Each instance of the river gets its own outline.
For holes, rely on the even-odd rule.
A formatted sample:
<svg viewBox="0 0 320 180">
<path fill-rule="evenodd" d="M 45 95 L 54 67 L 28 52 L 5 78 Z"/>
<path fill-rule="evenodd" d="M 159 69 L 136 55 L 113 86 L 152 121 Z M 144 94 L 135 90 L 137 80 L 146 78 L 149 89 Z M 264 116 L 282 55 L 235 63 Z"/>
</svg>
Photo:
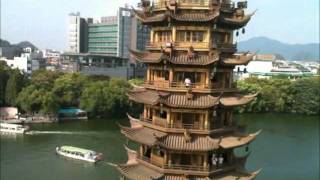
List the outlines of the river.
<svg viewBox="0 0 320 180">
<path fill-rule="evenodd" d="M 117 123 L 128 125 L 128 119 L 106 119 L 104 120 L 90 120 L 86 122 L 75 122 L 55 124 L 40 124 L 31 126 L 35 133 L 32 135 L 16 136 L 1 136 L 1 166 L 0 180 L 7 180 L 109 180 L 118 179 L 118 172 L 112 167 L 103 162 L 93 165 L 89 163 L 76 161 L 57 156 L 54 152 L 55 146 L 66 145 L 71 145 L 90 149 L 104 153 L 106 161 L 115 163 L 126 162 L 126 155 L 123 145 L 126 141 L 120 133 Z M 252 170 L 263 169 L 262 173 L 258 176 L 257 180 L 319 180 L 319 117 L 282 114 L 249 114 L 237 116 L 242 124 L 246 124 L 248 133 L 254 132 L 260 129 L 264 130 L 253 144 L 250 145 L 251 154 L 247 163 L 247 169 Z"/>
</svg>

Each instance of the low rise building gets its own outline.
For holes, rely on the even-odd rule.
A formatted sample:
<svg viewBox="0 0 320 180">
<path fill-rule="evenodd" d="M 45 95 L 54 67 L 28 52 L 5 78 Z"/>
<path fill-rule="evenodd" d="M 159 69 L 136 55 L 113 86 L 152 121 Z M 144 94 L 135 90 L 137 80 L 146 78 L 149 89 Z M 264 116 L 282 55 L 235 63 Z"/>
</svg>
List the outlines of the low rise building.
<svg viewBox="0 0 320 180">
<path fill-rule="evenodd" d="M 304 66 L 298 64 L 290 61 L 281 60 L 277 60 L 276 55 L 268 54 L 259 54 L 255 56 L 254 60 L 250 62 L 246 65 L 238 66 L 236 66 L 234 75 L 235 75 L 234 79 L 244 79 L 250 77 L 266 78 L 270 78 L 275 76 L 279 76 L 284 77 L 291 79 L 296 79 L 298 78 L 312 76 L 313 74 L 309 69 L 304 67 Z"/>
<path fill-rule="evenodd" d="M 34 51 L 30 48 L 25 48 L 23 53 L 19 56 L 16 56 L 12 58 L 14 59 L 10 59 L 3 57 L 0 60 L 5 61 L 8 66 L 12 68 L 16 68 L 22 71 L 23 72 L 30 74 L 34 71 L 44 67 L 45 66 L 45 62 L 43 58 L 42 57 L 42 53 L 39 51 Z"/>
</svg>

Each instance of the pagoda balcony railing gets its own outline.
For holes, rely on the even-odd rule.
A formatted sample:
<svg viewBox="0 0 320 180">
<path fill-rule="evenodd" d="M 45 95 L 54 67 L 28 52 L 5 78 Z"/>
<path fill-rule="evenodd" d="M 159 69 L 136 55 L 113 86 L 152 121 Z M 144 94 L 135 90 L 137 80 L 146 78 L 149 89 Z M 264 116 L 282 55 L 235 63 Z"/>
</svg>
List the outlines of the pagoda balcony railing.
<svg viewBox="0 0 320 180">
<path fill-rule="evenodd" d="M 199 89 L 199 90 L 208 89 L 222 89 L 224 88 L 222 83 L 208 83 L 210 84 L 204 83 L 191 83 L 187 86 L 184 82 L 179 82 L 161 81 L 145 81 L 144 84 L 146 87 L 158 89 L 164 88 L 162 89 L 171 88 L 172 88 L 180 90 L 187 90 L 191 88 L 194 90 Z"/>
<path fill-rule="evenodd" d="M 209 8 L 212 3 L 213 0 L 197 0 L 199 1 L 191 0 L 158 0 L 158 2 L 155 2 L 154 5 L 155 10 L 162 9 L 166 8 L 166 4 L 171 5 L 178 5 L 176 6 L 181 7 L 200 8 Z"/>
<path fill-rule="evenodd" d="M 183 82 L 172 82 L 171 84 L 170 82 L 170 87 L 185 89 L 191 88 L 195 89 L 199 88 L 200 89 L 207 89 L 211 88 L 211 84 L 201 83 L 191 83 L 187 85 Z"/>
<path fill-rule="evenodd" d="M 194 48 L 209 48 L 210 44 L 209 42 L 175 42 L 174 45 L 174 47 L 179 48 L 188 48 L 192 46 Z"/>
<path fill-rule="evenodd" d="M 145 84 L 147 86 L 151 85 L 156 88 L 172 88 L 186 90 L 190 88 L 195 89 L 208 89 L 212 88 L 212 86 L 211 84 L 201 83 L 191 83 L 187 86 L 184 82 L 179 82 L 161 81 L 145 81 L 144 85 Z"/>
<path fill-rule="evenodd" d="M 144 156 L 138 155 L 137 158 L 141 160 L 156 166 L 163 169 L 177 170 L 194 171 L 200 171 L 207 172 L 211 169 L 208 167 L 192 165 L 183 165 L 167 164 L 156 163 L 149 158 Z"/>
<path fill-rule="evenodd" d="M 202 127 L 200 124 L 196 123 L 192 124 L 178 123 L 167 123 L 166 119 L 161 118 L 154 116 L 154 120 L 146 118 L 143 118 L 143 115 L 141 115 L 140 118 L 141 121 L 155 125 L 165 128 L 177 129 L 181 129 L 198 130 L 209 130 L 209 127 L 204 127 L 204 124 Z"/>
<path fill-rule="evenodd" d="M 164 48 L 189 48 L 191 46 L 196 49 L 205 49 L 210 47 L 210 43 L 208 42 L 172 42 L 168 41 L 170 42 L 147 42 L 146 44 L 146 48 L 149 49 L 160 49 L 161 47 Z"/>
<path fill-rule="evenodd" d="M 166 164 L 162 167 L 165 169 L 181 170 L 192 171 L 204 171 L 206 172 L 210 170 L 210 169 L 211 168 L 202 166 L 190 165 L 180 165 L 170 164 Z"/>
</svg>

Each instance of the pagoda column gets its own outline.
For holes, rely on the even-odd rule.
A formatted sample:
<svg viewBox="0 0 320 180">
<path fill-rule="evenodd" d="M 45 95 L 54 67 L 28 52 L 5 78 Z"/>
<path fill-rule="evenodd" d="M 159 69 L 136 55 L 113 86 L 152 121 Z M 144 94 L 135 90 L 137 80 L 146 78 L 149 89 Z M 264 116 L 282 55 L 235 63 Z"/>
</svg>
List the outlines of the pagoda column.
<svg viewBox="0 0 320 180">
<path fill-rule="evenodd" d="M 211 28 L 208 28 L 207 32 L 206 35 L 207 33 L 206 37 L 205 42 L 209 44 L 206 45 L 210 45 L 211 33 Z"/>
<path fill-rule="evenodd" d="M 154 32 L 153 28 L 150 32 L 150 42 L 153 43 L 154 41 Z"/>
<path fill-rule="evenodd" d="M 209 113 L 210 112 L 206 111 L 205 116 L 205 121 L 204 126 L 206 130 L 207 128 L 207 131 L 210 127 L 209 126 L 209 121 L 208 123 L 209 119 Z"/>
<path fill-rule="evenodd" d="M 171 166 L 172 162 L 172 157 L 171 153 L 168 153 L 168 165 Z"/>
<path fill-rule="evenodd" d="M 171 110 L 167 111 L 167 116 L 166 123 L 166 127 L 168 127 L 169 123 L 170 125 L 171 117 L 171 111 L 169 111 Z"/>
<path fill-rule="evenodd" d="M 144 152 L 144 148 L 142 144 L 140 147 L 140 156 L 143 156 Z"/>
<path fill-rule="evenodd" d="M 204 155 L 203 162 L 203 166 L 205 169 L 208 168 L 208 155 L 206 152 Z"/>
<path fill-rule="evenodd" d="M 147 118 L 146 119 L 148 118 L 148 111 L 146 106 L 144 106 L 143 118 Z"/>
<path fill-rule="evenodd" d="M 170 82 L 169 86 L 171 87 L 171 83 L 173 83 L 173 78 L 174 80 L 173 73 L 173 69 L 171 66 L 169 69 L 169 84 Z"/>
<path fill-rule="evenodd" d="M 176 26 L 173 26 L 172 33 L 172 41 L 175 42 L 176 42 Z"/>
<path fill-rule="evenodd" d="M 147 82 L 150 82 L 150 68 L 148 66 L 147 71 Z"/>
<path fill-rule="evenodd" d="M 210 87 L 210 71 L 211 70 L 207 69 L 206 74 L 206 87 Z"/>
</svg>

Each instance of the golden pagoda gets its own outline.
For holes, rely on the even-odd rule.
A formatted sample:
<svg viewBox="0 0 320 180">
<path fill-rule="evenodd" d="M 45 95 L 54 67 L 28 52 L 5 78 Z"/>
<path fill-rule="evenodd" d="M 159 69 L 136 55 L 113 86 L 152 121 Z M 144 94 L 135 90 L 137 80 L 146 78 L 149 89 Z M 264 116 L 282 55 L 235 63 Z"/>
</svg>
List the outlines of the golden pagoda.
<svg viewBox="0 0 320 180">
<path fill-rule="evenodd" d="M 256 98 L 256 94 L 252 95 L 243 95 L 237 90 L 236 85 L 233 81 L 233 70 L 236 65 L 244 65 L 250 62 L 255 56 L 251 53 L 237 53 L 237 46 L 233 42 L 234 31 L 238 35 L 240 31 L 245 32 L 244 27 L 249 21 L 253 14 L 246 14 L 244 10 L 247 6 L 247 2 L 234 3 L 229 0 L 156 0 L 152 2 L 148 0 L 142 0 L 139 5 L 140 9 L 134 11 L 135 15 L 142 23 L 151 28 L 150 41 L 147 45 L 146 52 L 131 50 L 131 54 L 136 60 L 145 64 L 147 68 L 145 82 L 142 87 L 136 87 L 128 93 L 129 100 L 145 105 L 140 117 L 129 117 L 131 126 L 127 127 L 121 126 L 121 132 L 130 140 L 139 144 L 139 150 L 135 151 L 125 147 L 128 153 L 128 160 L 126 164 L 115 165 L 121 174 L 121 179 L 140 180 L 206 180 L 210 179 L 223 180 L 247 180 L 254 179 L 260 171 L 250 173 L 245 170 L 245 163 L 248 156 L 239 157 L 234 153 L 234 148 L 247 147 L 254 140 L 260 132 L 249 134 L 244 134 L 244 129 L 233 117 L 233 107 L 248 104 Z"/>
</svg>

